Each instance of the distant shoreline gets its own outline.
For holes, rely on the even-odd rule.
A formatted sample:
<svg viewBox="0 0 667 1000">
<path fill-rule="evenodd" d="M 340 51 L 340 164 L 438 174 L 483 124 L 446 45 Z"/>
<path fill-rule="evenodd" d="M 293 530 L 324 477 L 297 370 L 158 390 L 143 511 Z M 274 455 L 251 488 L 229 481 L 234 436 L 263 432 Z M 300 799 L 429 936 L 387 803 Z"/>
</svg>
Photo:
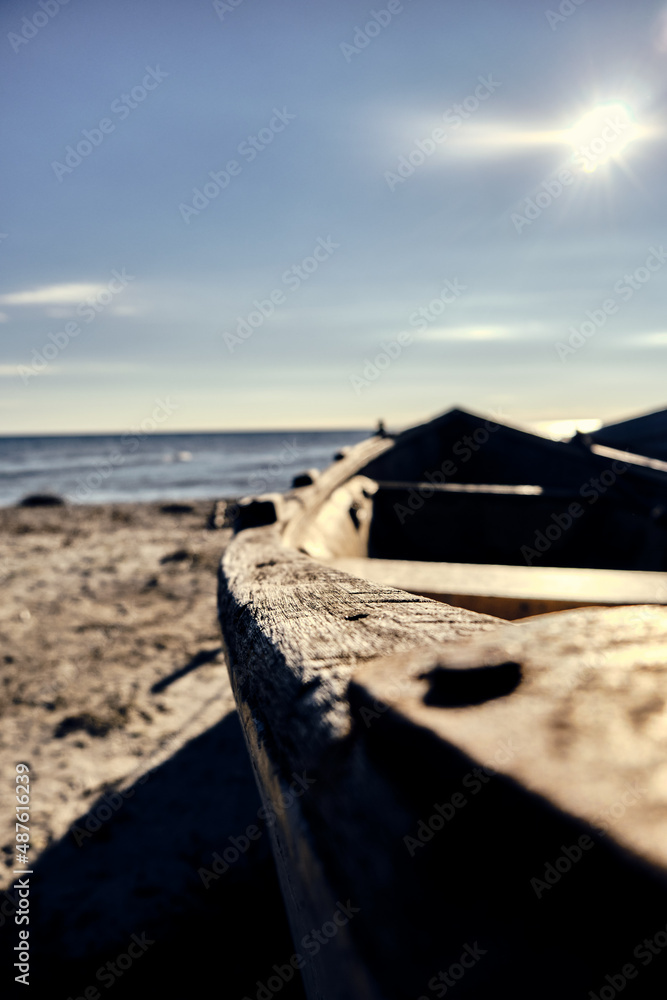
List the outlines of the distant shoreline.
<svg viewBox="0 0 667 1000">
<path fill-rule="evenodd" d="M 289 488 L 294 477 L 306 469 L 327 467 L 339 449 L 368 437 L 369 431 L 319 431 L 174 434 L 138 428 L 120 435 L 91 435 L 0 438 L 0 507 L 11 506 L 30 494 L 55 494 L 74 504 L 88 503 L 96 506 L 101 503 L 206 500 L 284 490 Z"/>
</svg>

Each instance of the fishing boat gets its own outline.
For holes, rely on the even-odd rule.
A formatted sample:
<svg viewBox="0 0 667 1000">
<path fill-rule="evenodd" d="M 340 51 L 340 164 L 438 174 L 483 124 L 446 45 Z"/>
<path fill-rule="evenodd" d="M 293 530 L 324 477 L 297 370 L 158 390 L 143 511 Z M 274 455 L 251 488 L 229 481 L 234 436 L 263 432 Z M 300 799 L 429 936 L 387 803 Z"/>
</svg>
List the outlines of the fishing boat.
<svg viewBox="0 0 667 1000">
<path fill-rule="evenodd" d="M 327 470 L 304 472 L 287 493 L 244 498 L 234 509 L 235 534 L 220 563 L 219 613 L 238 709 L 267 817 L 295 948 L 257 987 L 275 994 L 298 968 L 309 999 L 442 997 L 551 998 L 600 996 L 636 975 L 635 996 L 658 996 L 659 969 L 635 954 L 643 939 L 665 933 L 667 904 L 667 608 L 667 465 L 578 436 L 569 442 L 554 441 L 495 419 L 456 409 L 397 435 L 378 434 L 339 454 Z"/>
<path fill-rule="evenodd" d="M 603 426 L 585 436 L 587 442 L 608 446 L 662 462 L 667 462 L 667 410 L 660 410 Z"/>
</svg>

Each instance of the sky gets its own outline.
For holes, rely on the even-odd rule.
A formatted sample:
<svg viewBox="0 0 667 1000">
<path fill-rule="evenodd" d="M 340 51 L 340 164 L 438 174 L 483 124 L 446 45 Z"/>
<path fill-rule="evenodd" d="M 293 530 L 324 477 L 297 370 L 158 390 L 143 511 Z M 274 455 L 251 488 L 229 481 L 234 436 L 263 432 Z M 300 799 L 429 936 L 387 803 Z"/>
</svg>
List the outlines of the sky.
<svg viewBox="0 0 667 1000">
<path fill-rule="evenodd" d="M 0 243 L 0 434 L 117 432 L 136 425 L 162 403 L 171 413 L 166 431 L 372 427 L 381 416 L 389 427 L 405 427 L 458 405 L 516 422 L 616 418 L 665 407 L 667 200 L 664 196 L 667 12 L 665 2 L 610 0 L 381 0 L 374 6 L 364 0 L 5 0 L 0 7 L 1 78 L 5 135 Z"/>
</svg>

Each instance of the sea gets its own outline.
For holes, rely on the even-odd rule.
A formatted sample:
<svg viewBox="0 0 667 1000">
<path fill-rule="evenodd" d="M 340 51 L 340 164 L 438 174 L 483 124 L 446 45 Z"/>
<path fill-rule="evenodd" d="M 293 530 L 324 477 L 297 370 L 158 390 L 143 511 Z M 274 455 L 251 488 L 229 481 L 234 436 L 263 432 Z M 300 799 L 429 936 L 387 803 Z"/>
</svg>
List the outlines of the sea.
<svg viewBox="0 0 667 1000">
<path fill-rule="evenodd" d="M 58 495 L 70 503 L 96 503 L 230 498 L 288 489 L 295 474 L 310 468 L 322 469 L 328 466 L 339 449 L 356 443 L 370 436 L 371 430 L 301 431 L 101 435 L 21 437 L 0 437 L 0 506 L 13 505 L 30 494 L 45 493 Z"/>
</svg>

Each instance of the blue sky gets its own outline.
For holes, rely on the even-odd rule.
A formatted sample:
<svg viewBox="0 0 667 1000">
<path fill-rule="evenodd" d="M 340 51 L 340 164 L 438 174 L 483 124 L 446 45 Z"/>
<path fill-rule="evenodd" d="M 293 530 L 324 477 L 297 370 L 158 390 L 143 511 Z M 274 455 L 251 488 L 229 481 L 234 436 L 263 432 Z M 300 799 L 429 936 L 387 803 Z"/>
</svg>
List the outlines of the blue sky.
<svg viewBox="0 0 667 1000">
<path fill-rule="evenodd" d="M 637 6 L 618 0 L 552 3 L 486 0 L 360 2 L 108 0 L 7 0 L 0 9 L 5 130 L 4 206 L 0 218 L 0 433 L 116 431 L 135 425 L 163 398 L 175 404 L 172 430 L 371 426 L 381 415 L 390 426 L 407 425 L 458 404 L 518 421 L 572 417 L 609 419 L 665 406 L 665 365 L 666 200 L 664 195 L 667 4 L 645 0 Z"/>
</svg>

